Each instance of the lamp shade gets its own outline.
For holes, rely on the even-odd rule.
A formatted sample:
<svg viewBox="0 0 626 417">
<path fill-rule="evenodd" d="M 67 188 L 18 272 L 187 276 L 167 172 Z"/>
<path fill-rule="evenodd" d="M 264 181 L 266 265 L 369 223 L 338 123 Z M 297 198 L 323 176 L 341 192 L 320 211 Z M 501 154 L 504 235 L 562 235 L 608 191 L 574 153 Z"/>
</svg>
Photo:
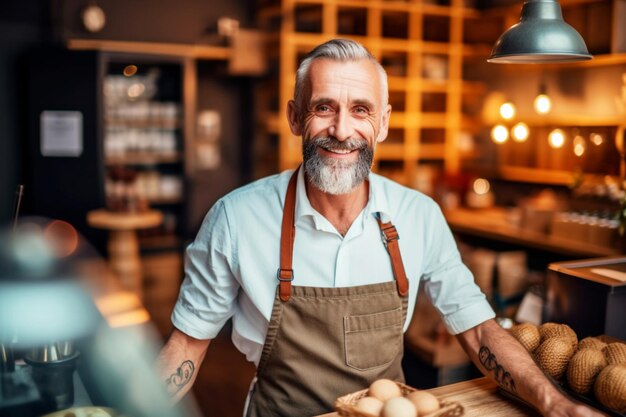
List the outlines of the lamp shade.
<svg viewBox="0 0 626 417">
<path fill-rule="evenodd" d="M 563 20 L 561 8 L 558 2 L 554 0 L 526 0 L 523 6 L 520 21 L 511 27 L 501 35 L 495 44 L 487 61 L 495 63 L 553 63 L 572 62 L 592 59 L 580 34 L 572 27 Z"/>
</svg>

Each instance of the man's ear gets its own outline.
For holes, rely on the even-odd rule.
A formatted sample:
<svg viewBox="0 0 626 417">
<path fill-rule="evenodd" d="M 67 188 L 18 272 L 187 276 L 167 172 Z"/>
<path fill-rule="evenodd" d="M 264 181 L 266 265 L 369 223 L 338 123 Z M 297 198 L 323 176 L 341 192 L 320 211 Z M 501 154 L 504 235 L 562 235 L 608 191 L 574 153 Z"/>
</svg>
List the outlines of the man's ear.
<svg viewBox="0 0 626 417">
<path fill-rule="evenodd" d="M 388 134 L 389 122 L 391 111 L 392 108 L 390 104 L 387 104 L 382 116 L 381 127 L 381 129 L 379 133 L 376 141 L 379 143 L 384 141 L 387 137 Z"/>
<path fill-rule="evenodd" d="M 300 136 L 302 133 L 301 125 L 300 124 L 300 119 L 296 107 L 295 100 L 289 100 L 287 107 L 287 117 L 290 129 L 292 133 L 296 136 Z"/>
</svg>

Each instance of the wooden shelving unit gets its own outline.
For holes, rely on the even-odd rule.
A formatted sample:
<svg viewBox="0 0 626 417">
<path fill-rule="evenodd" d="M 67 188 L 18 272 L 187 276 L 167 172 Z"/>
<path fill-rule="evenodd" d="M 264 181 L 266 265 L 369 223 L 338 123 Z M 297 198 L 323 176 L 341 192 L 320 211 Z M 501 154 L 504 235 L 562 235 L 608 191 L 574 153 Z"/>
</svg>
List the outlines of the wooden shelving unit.
<svg viewBox="0 0 626 417">
<path fill-rule="evenodd" d="M 295 72 L 302 56 L 315 46 L 330 39 L 340 37 L 353 39 L 362 43 L 376 56 L 386 69 L 389 77 L 390 102 L 393 107 L 388 140 L 377 146 L 375 168 L 380 171 L 392 170 L 395 178 L 408 185 L 414 182 L 418 165 L 424 163 L 433 164 L 447 173 L 458 173 L 464 155 L 457 144 L 462 131 L 473 132 L 481 125 L 476 115 L 464 114 L 463 100 L 470 95 L 481 95 L 487 91 L 482 82 L 463 80 L 463 63 L 465 58 L 486 56 L 490 48 L 488 43 L 464 42 L 464 20 L 480 18 L 479 11 L 464 6 L 463 0 L 451 0 L 450 5 L 437 5 L 418 0 L 404 2 L 340 0 L 282 0 L 280 4 L 263 8 L 258 18 L 264 22 L 279 18 L 278 32 L 279 54 L 277 58 L 279 107 L 272 112 L 265 112 L 264 127 L 278 135 L 278 168 L 282 170 L 296 166 L 301 160 L 300 140 L 292 135 L 284 116 L 286 103 L 293 97 Z"/>
</svg>

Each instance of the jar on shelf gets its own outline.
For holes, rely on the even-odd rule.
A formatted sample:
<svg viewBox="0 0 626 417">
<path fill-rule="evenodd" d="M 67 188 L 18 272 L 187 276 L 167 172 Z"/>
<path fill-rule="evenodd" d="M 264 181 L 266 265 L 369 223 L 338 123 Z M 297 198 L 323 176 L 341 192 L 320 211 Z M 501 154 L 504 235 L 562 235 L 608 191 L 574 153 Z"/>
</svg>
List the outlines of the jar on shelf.
<svg viewBox="0 0 626 417">
<path fill-rule="evenodd" d="M 114 166 L 107 172 L 106 185 L 106 205 L 108 210 L 119 212 L 140 212 L 148 209 L 147 201 L 139 193 L 137 187 L 137 171 L 120 166 Z"/>
</svg>

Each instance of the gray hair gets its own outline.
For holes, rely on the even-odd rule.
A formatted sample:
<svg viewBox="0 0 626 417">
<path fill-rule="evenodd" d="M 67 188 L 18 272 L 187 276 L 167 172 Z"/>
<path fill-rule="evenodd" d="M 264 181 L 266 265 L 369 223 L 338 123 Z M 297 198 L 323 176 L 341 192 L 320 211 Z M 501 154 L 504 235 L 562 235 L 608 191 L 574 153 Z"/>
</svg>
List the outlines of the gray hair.
<svg viewBox="0 0 626 417">
<path fill-rule="evenodd" d="M 354 40 L 346 39 L 334 39 L 317 46 L 304 57 L 296 73 L 296 78 L 294 98 L 297 113 L 301 117 L 306 106 L 307 93 L 310 88 L 307 83 L 309 77 L 310 67 L 314 60 L 323 58 L 341 62 L 355 61 L 363 59 L 369 60 L 375 64 L 379 72 L 381 81 L 382 93 L 382 106 L 388 104 L 388 86 L 387 75 L 383 67 L 369 51 L 362 45 Z"/>
</svg>

